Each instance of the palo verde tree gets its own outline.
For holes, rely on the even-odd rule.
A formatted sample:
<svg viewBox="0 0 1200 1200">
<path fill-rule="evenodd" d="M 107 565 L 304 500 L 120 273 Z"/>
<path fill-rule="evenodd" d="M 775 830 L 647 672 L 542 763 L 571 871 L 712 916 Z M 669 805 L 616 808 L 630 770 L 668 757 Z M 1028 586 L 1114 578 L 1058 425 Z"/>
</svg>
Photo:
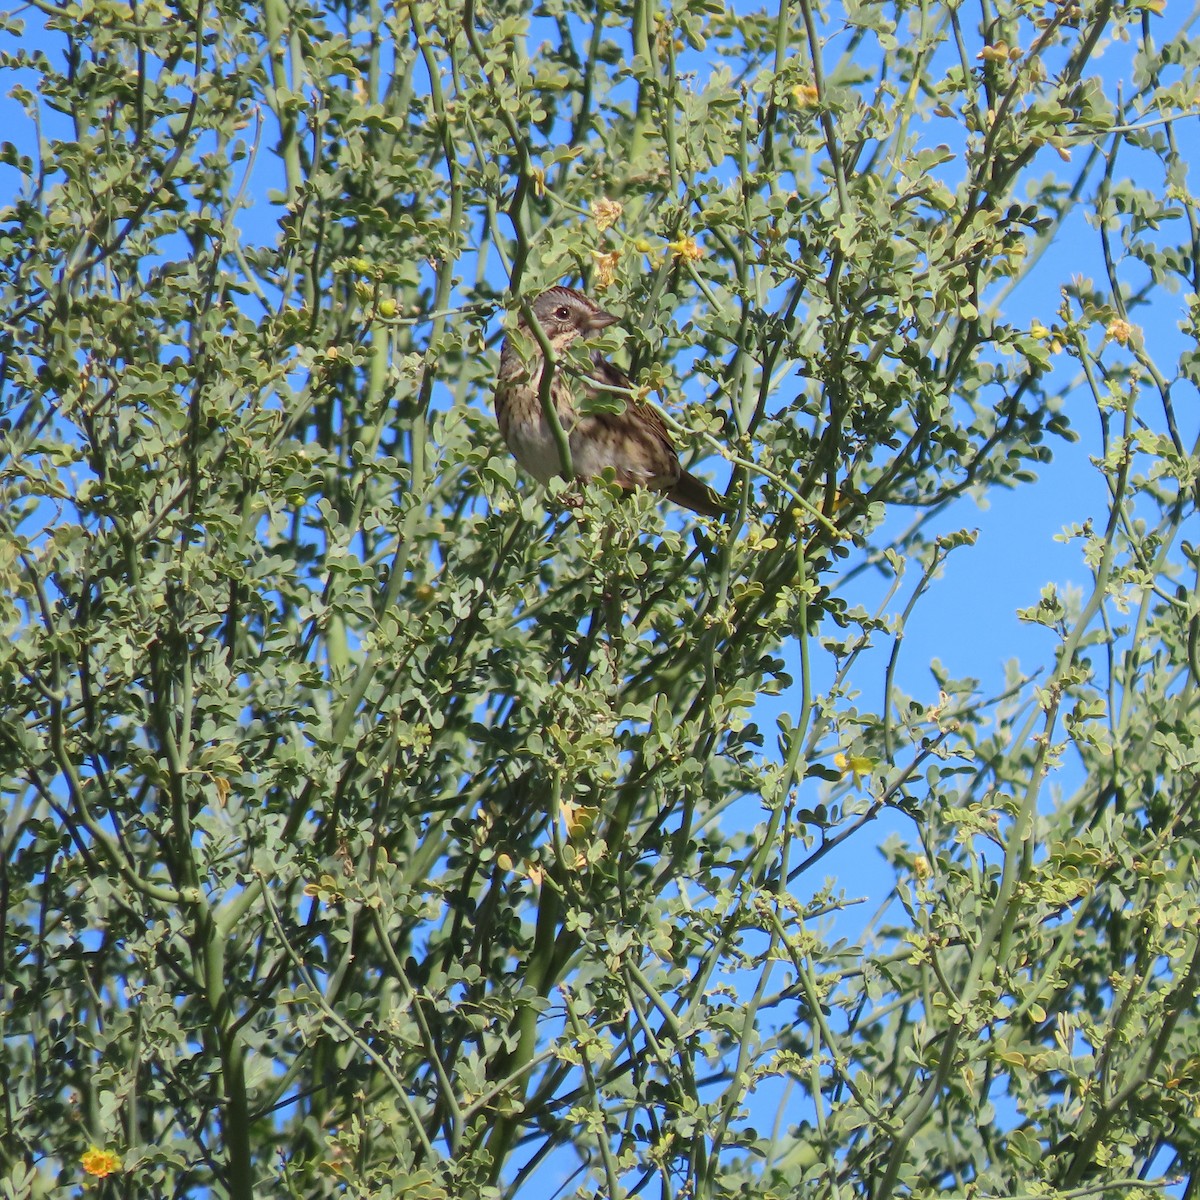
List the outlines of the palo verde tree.
<svg viewBox="0 0 1200 1200">
<path fill-rule="evenodd" d="M 5 94 L 0 272 L 0 916 L 0 1167 L 5 1195 L 392 1197 L 1079 1196 L 1192 1183 L 1200 1151 L 1196 811 L 1200 610 L 1196 532 L 1200 208 L 1188 178 L 1200 45 L 1158 0 L 730 4 L 721 0 L 412 0 L 401 5 L 34 0 L 0 23 Z M 606 480 L 543 489 L 520 474 L 498 438 L 489 400 L 506 313 L 559 281 L 585 288 L 623 318 L 598 340 L 663 414 L 687 461 L 727 496 L 728 517 L 698 521 L 645 492 L 622 497 Z M 899 646 L 948 555 L 970 562 L 982 589 L 996 570 L 954 504 L 1027 483 L 1079 436 L 1106 502 L 1061 501 L 1086 587 L 1028 598 L 1054 649 L 993 694 L 937 670 L 926 690 Z M 875 854 L 886 815 L 890 901 L 874 925 L 839 916 L 857 881 L 826 878 L 832 848 Z M 861 605 L 866 574 L 888 585 L 877 608 Z"/>
</svg>

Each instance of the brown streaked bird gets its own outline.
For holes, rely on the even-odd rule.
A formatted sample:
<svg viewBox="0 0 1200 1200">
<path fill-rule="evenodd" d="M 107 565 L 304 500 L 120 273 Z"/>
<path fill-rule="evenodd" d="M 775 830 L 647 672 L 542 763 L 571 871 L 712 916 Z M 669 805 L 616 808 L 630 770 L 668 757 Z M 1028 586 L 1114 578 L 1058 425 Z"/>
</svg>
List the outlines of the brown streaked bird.
<svg viewBox="0 0 1200 1200">
<path fill-rule="evenodd" d="M 551 382 L 551 394 L 563 429 L 567 432 L 575 476 L 584 481 L 612 467 L 617 484 L 626 489 L 642 487 L 665 493 L 669 499 L 699 514 L 714 518 L 727 512 L 714 490 L 683 468 L 663 420 L 651 406 L 630 397 L 621 413 L 601 412 L 579 415 L 575 397 L 596 395 L 598 390 L 559 361 Z M 540 394 L 545 359 L 524 319 L 518 327 L 534 345 L 534 354 L 526 362 L 508 337 L 503 344 L 495 394 L 496 415 L 501 435 L 521 466 L 544 484 L 562 473 L 561 459 L 553 433 L 544 418 Z M 532 302 L 532 313 L 557 356 L 576 340 L 612 325 L 618 319 L 578 290 L 557 286 L 545 291 Z M 607 387 L 630 389 L 629 377 L 594 350 L 590 376 Z"/>
</svg>

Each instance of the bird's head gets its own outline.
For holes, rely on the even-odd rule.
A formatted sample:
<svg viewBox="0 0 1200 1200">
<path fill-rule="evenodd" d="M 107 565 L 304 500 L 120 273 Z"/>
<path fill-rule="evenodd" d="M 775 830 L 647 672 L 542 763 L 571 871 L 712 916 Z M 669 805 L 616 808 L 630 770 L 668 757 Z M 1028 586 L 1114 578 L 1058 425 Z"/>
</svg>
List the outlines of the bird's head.
<svg viewBox="0 0 1200 1200">
<path fill-rule="evenodd" d="M 618 318 L 603 309 L 583 293 L 567 287 L 554 287 L 538 295 L 531 306 L 533 315 L 553 347 L 558 351 L 575 340 L 612 325 Z"/>
</svg>

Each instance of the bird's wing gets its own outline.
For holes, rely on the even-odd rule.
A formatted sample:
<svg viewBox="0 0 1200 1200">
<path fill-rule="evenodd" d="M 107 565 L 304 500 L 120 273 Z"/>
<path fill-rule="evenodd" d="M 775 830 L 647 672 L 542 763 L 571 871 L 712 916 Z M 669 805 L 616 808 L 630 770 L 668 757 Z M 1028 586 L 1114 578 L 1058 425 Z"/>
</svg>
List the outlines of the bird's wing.
<svg viewBox="0 0 1200 1200">
<path fill-rule="evenodd" d="M 669 432 L 662 418 L 656 409 L 631 394 L 626 399 L 626 405 L 636 407 L 638 420 L 651 435 L 661 444 L 674 464 L 678 462 L 677 452 Z M 606 386 L 633 393 L 635 388 L 627 374 L 606 360 L 598 350 L 592 354 L 592 378 Z"/>
</svg>

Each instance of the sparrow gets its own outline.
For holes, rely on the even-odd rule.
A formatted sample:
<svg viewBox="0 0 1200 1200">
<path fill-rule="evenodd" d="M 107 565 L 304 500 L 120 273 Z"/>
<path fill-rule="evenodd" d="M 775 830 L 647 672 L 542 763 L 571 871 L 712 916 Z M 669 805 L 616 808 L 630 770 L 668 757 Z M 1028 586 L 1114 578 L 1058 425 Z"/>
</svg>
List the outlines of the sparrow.
<svg viewBox="0 0 1200 1200">
<path fill-rule="evenodd" d="M 670 500 L 701 515 L 715 517 L 727 512 L 714 490 L 683 468 L 662 418 L 647 404 L 629 396 L 622 412 L 578 413 L 576 401 L 602 393 L 589 380 L 573 373 L 563 360 L 556 362 L 550 393 L 560 422 L 568 436 L 575 478 L 588 481 L 612 467 L 617 484 L 626 489 L 642 487 L 665 493 Z M 545 364 L 544 355 L 523 318 L 517 328 L 536 349 L 527 361 L 508 337 L 503 343 L 494 399 L 500 434 L 521 466 L 543 483 L 562 473 L 561 456 L 542 409 L 540 390 Z M 558 358 L 571 343 L 612 325 L 619 319 L 576 290 L 558 285 L 540 294 L 532 303 L 532 313 Z M 615 398 L 606 389 L 631 389 L 629 377 L 593 350 L 589 377 L 604 385 L 607 400 Z"/>
</svg>

